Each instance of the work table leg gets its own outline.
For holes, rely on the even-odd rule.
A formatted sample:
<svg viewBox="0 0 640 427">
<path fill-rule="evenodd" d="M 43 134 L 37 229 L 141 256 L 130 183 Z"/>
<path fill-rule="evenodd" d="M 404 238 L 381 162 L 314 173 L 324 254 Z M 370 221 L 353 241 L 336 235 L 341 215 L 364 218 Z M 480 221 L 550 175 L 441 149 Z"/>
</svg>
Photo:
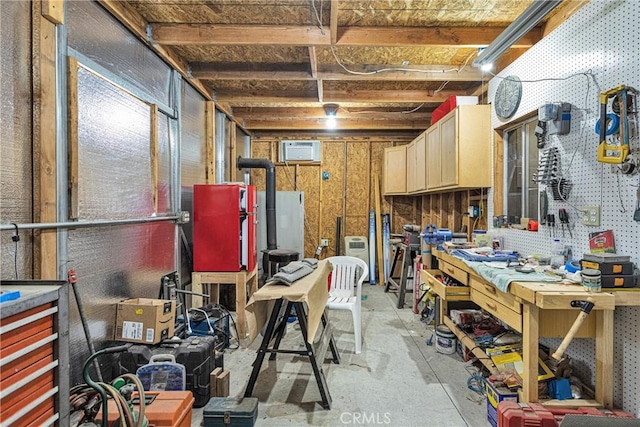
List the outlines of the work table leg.
<svg viewBox="0 0 640 427">
<path fill-rule="evenodd" d="M 523 365 L 524 370 L 523 385 L 523 398 L 524 402 L 538 402 L 538 365 L 539 319 L 539 308 L 533 304 L 525 303 L 523 306 L 523 331 Z"/>
<path fill-rule="evenodd" d="M 596 315 L 596 336 L 595 349 L 596 365 L 595 396 L 596 400 L 607 408 L 613 408 L 613 362 L 614 340 L 614 310 L 595 310 L 592 315 Z"/>
</svg>

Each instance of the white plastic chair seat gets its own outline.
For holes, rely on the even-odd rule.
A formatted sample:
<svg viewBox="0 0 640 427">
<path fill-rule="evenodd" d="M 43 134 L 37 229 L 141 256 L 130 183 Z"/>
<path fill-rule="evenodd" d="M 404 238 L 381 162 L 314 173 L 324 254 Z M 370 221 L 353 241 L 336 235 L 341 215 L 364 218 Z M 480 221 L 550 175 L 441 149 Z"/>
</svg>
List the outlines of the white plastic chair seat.
<svg viewBox="0 0 640 427">
<path fill-rule="evenodd" d="M 328 258 L 333 267 L 329 297 L 327 304 L 327 309 L 344 310 L 351 310 L 354 325 L 355 345 L 355 353 L 361 353 L 361 292 L 362 284 L 368 273 L 367 264 L 359 258 L 344 256 L 337 256 Z"/>
</svg>

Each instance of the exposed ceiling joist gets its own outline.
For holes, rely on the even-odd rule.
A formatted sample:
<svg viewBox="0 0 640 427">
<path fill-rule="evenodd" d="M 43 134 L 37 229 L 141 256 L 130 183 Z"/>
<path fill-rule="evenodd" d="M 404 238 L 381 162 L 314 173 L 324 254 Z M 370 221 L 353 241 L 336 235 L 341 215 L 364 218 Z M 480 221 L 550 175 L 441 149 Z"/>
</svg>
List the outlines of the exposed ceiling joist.
<svg viewBox="0 0 640 427">
<path fill-rule="evenodd" d="M 338 4 L 338 0 L 331 0 L 330 7 L 330 40 L 332 45 L 335 45 L 337 43 L 338 23 L 338 12 L 339 8 Z"/>
<path fill-rule="evenodd" d="M 506 27 L 441 27 L 341 27 L 338 31 L 337 45 L 352 46 L 423 46 L 440 47 L 475 48 L 484 47 L 491 43 Z M 540 39 L 540 29 L 534 29 L 517 42 L 513 47 L 530 47 Z"/>
<path fill-rule="evenodd" d="M 319 46 L 331 46 L 331 35 L 329 31 L 313 26 L 279 25 L 227 25 L 171 23 L 155 23 L 150 25 L 153 42 L 166 45 L 252 45 Z M 472 48 L 484 47 L 489 44 L 503 31 L 505 27 L 339 27 L 337 32 L 336 46 L 418 46 Z M 515 48 L 530 47 L 540 39 L 541 29 L 534 29 L 515 44 Z"/>
<path fill-rule="evenodd" d="M 337 64 L 317 64 L 311 56 L 311 71 L 308 64 L 288 63 L 264 63 L 258 64 L 236 63 L 190 63 L 191 75 L 195 78 L 214 80 L 313 80 L 319 78 L 325 80 L 400 81 L 483 81 L 482 73 L 478 68 L 466 67 L 460 71 L 449 65 L 436 65 L 402 66 L 401 69 L 414 71 L 399 71 L 387 65 L 350 66 L 350 70 L 355 71 L 356 75 L 349 73 Z M 390 71 L 374 72 L 383 69 L 391 69 Z M 359 74 L 361 73 L 374 73 L 372 74 Z M 310 47 L 310 51 L 316 48 Z"/>
<path fill-rule="evenodd" d="M 323 107 L 235 107 L 233 113 L 249 120 L 272 120 L 276 117 L 280 119 L 298 119 L 302 118 L 313 119 L 319 119 L 326 118 L 326 113 Z M 367 120 L 377 119 L 378 120 L 393 120 L 404 119 L 416 121 L 430 121 L 432 113 L 420 110 L 409 113 L 410 109 L 394 109 L 383 107 L 368 107 L 364 109 L 340 107 L 337 112 L 337 118 L 342 119 Z"/>
<path fill-rule="evenodd" d="M 459 91 L 444 91 L 434 94 L 434 90 L 409 90 L 405 91 L 389 90 L 352 90 L 346 91 L 324 90 L 323 102 L 332 103 L 346 102 L 351 103 L 423 103 L 441 102 L 453 95 L 465 96 L 467 92 Z M 306 91 L 281 91 L 267 92 L 263 91 L 247 92 L 235 92 L 219 91 L 214 94 L 217 101 L 233 103 L 308 103 L 317 102 L 317 94 Z"/>
<path fill-rule="evenodd" d="M 314 26 L 278 25 L 221 25 L 199 24 L 174 24 L 156 23 L 150 25 L 153 43 L 168 45 L 265 45 L 272 46 L 276 45 L 299 46 L 328 46 L 330 42 L 330 35 L 328 31 L 323 31 L 319 28 Z"/>
<path fill-rule="evenodd" d="M 383 130 L 393 129 L 420 130 L 426 129 L 429 125 L 429 121 L 391 120 L 343 120 L 337 119 L 338 127 L 342 130 L 349 129 L 347 130 L 369 129 L 374 130 L 378 129 Z M 306 130 L 311 129 L 326 130 L 326 119 L 297 119 L 295 120 L 246 120 L 246 127 L 249 131 L 253 129 L 272 130 L 280 129 L 283 130 Z"/>
</svg>

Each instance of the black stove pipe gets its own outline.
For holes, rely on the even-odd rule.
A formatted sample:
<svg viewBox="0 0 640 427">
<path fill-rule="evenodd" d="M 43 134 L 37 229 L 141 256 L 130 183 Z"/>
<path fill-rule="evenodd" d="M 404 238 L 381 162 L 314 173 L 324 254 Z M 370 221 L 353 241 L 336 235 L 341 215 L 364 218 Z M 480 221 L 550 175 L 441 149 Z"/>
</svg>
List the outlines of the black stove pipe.
<svg viewBox="0 0 640 427">
<path fill-rule="evenodd" d="M 237 169 L 249 168 L 261 168 L 266 170 L 266 218 L 267 240 L 267 250 L 273 250 L 277 249 L 276 222 L 276 182 L 275 165 L 269 159 L 256 159 L 237 157 Z"/>
</svg>

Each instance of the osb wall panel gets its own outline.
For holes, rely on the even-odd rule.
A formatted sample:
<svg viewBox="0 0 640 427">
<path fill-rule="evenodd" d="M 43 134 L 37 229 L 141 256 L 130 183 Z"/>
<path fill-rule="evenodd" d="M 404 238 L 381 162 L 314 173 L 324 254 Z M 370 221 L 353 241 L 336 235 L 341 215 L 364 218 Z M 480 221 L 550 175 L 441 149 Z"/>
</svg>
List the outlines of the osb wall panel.
<svg viewBox="0 0 640 427">
<path fill-rule="evenodd" d="M 325 253 L 326 256 L 332 256 L 336 255 L 335 251 L 336 245 L 335 239 L 336 231 L 336 218 L 344 216 L 344 181 L 345 141 L 331 142 L 323 142 L 322 147 L 322 171 L 329 174 L 328 180 L 321 180 L 322 191 L 321 208 L 321 222 L 320 237 L 329 239 L 330 244 L 328 249 Z"/>
<path fill-rule="evenodd" d="M 393 196 L 393 214 L 391 220 L 391 233 L 402 233 L 402 226 L 411 223 L 417 223 L 418 210 L 416 208 L 416 196 Z"/>
<path fill-rule="evenodd" d="M 305 192 L 305 211 L 307 226 L 305 236 L 305 256 L 309 257 L 313 256 L 318 243 L 319 236 L 320 208 L 320 166 L 300 166 L 297 184 L 298 190 Z"/>
<path fill-rule="evenodd" d="M 375 209 L 375 184 L 374 178 L 377 174 L 379 178 L 379 189 L 381 196 L 381 208 L 383 213 L 390 213 L 391 209 L 391 197 L 383 197 L 382 194 L 383 182 L 382 184 L 383 176 L 383 162 L 384 148 L 390 147 L 394 144 L 390 141 L 385 141 L 383 142 L 374 142 L 370 144 L 370 168 L 371 174 L 370 181 L 369 210 Z"/>
<path fill-rule="evenodd" d="M 298 173 L 299 169 L 297 169 L 295 165 L 289 165 L 283 165 L 276 167 L 276 184 L 277 191 L 299 191 Z"/>
<path fill-rule="evenodd" d="M 270 141 L 254 141 L 251 145 L 251 158 L 270 158 Z M 266 178 L 265 177 L 265 169 L 251 169 L 250 173 L 251 175 L 251 183 L 257 187 L 257 191 L 265 191 Z"/>
<path fill-rule="evenodd" d="M 368 235 L 368 230 L 370 173 L 370 148 L 368 144 L 353 142 L 347 142 L 347 148 L 346 171 L 345 224 L 344 235 Z"/>
</svg>

